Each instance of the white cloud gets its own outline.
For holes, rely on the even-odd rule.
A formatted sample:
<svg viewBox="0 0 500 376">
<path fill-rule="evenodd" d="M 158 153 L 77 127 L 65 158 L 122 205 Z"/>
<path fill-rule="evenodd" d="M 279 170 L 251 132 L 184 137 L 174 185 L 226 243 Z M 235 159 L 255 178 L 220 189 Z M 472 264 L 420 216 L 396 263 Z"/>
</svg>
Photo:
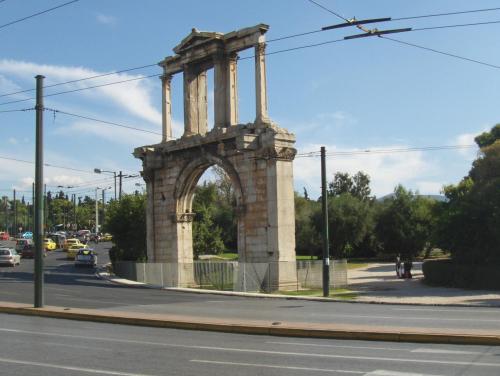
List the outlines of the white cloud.
<svg viewBox="0 0 500 376">
<path fill-rule="evenodd" d="M 103 99 L 119 107 L 121 111 L 125 111 L 158 126 L 161 124 L 161 114 L 152 104 L 152 98 L 151 91 L 154 86 L 148 79 L 144 79 L 115 85 L 111 85 L 80 92 L 79 94 L 96 101 L 101 105 Z M 0 61 L 0 72 L 11 74 L 31 83 L 34 75 L 41 74 L 47 77 L 46 84 L 75 80 L 107 73 L 92 70 L 87 68 L 38 64 L 27 62 L 4 59 Z M 64 86 L 64 90 L 76 89 L 130 79 L 144 77 L 141 75 L 119 74 L 92 80 L 78 82 Z"/>
<path fill-rule="evenodd" d="M 9 137 L 8 140 L 9 143 L 13 145 L 17 145 L 19 143 L 17 139 L 13 137 Z"/>
<path fill-rule="evenodd" d="M 116 23 L 116 18 L 112 16 L 105 15 L 101 13 L 98 13 L 96 17 L 96 19 L 99 23 L 107 25 L 115 25 Z"/>
<path fill-rule="evenodd" d="M 327 179 L 331 180 L 336 172 L 347 172 L 353 174 L 361 170 L 370 176 L 372 193 L 378 196 L 393 192 L 395 186 L 400 183 L 405 185 L 424 175 L 434 174 L 436 166 L 424 160 L 423 152 L 413 152 L 411 153 L 398 153 L 388 154 L 366 153 L 347 155 L 340 155 L 327 157 Z M 302 157 L 294 160 L 294 173 L 295 183 L 298 188 L 305 185 L 313 196 L 318 196 L 320 187 L 320 162 L 319 158 Z M 373 147 L 362 149 L 347 149 L 351 151 L 363 152 L 364 150 L 405 148 L 401 145 L 388 145 L 381 147 Z M 327 153 L 346 151 L 346 148 L 340 148 L 334 145 L 326 146 Z M 300 153 L 319 150 L 321 145 L 307 145 Z"/>
</svg>

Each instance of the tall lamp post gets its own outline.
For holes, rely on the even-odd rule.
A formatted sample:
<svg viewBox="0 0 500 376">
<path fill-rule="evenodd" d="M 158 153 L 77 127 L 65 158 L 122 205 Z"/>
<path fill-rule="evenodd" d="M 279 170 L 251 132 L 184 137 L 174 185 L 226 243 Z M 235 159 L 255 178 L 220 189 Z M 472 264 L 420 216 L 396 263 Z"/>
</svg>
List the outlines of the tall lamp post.
<svg viewBox="0 0 500 376">
<path fill-rule="evenodd" d="M 103 170 L 98 168 L 94 168 L 94 172 L 99 174 L 102 173 L 110 173 L 114 175 L 114 200 L 118 199 L 117 198 L 117 185 L 116 178 L 117 176 L 116 171 L 111 171 Z"/>
</svg>

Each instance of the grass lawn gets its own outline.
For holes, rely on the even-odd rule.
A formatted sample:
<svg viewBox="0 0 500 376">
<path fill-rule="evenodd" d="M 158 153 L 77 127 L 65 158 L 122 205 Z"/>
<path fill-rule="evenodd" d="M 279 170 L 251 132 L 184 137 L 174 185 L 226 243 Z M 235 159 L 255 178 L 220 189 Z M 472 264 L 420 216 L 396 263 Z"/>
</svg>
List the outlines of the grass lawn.
<svg viewBox="0 0 500 376">
<path fill-rule="evenodd" d="M 370 265 L 370 263 L 366 263 L 352 262 L 353 263 L 349 262 L 347 264 L 347 268 L 350 269 L 355 269 L 362 268 L 366 267 Z"/>
<path fill-rule="evenodd" d="M 342 299 L 351 300 L 357 297 L 358 295 L 357 293 L 347 289 L 338 288 L 336 289 L 330 289 L 330 293 L 329 297 Z M 322 289 L 306 289 L 308 290 L 290 291 L 280 291 L 280 294 L 291 296 L 313 296 L 322 297 L 323 293 Z"/>
</svg>

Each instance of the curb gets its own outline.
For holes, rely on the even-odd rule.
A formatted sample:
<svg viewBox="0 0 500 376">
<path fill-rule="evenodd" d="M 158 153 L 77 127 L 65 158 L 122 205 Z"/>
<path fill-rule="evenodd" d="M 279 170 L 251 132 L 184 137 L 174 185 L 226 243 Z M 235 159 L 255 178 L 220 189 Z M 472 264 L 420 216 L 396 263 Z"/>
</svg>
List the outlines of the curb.
<svg viewBox="0 0 500 376">
<path fill-rule="evenodd" d="M 368 330 L 361 327 L 345 328 L 339 325 L 324 325 L 300 323 L 285 323 L 265 321 L 256 321 L 244 323 L 233 320 L 209 320 L 201 318 L 167 315 L 145 315 L 140 313 L 108 312 L 86 309 L 75 309 L 59 307 L 33 308 L 25 304 L 5 303 L 0 303 L 0 313 L 34 316 L 104 323 L 176 329 L 222 332 L 238 334 L 265 335 L 289 337 L 296 337 L 326 339 L 338 339 L 425 343 L 458 344 L 500 346 L 500 335 L 489 335 L 477 333 L 462 334 L 458 333 L 427 333 L 423 331 L 405 329 L 381 330 L 383 329 Z"/>
<path fill-rule="evenodd" d="M 468 303 L 437 303 L 405 302 L 369 301 L 363 301 L 351 299 L 334 298 L 330 297 L 298 296 L 294 296 L 278 294 L 268 294 L 244 292 L 228 291 L 210 290 L 191 288 L 167 287 L 147 284 L 142 282 L 138 282 L 117 277 L 113 274 L 107 272 L 97 271 L 95 274 L 97 277 L 119 285 L 126 286 L 147 288 L 178 292 L 185 292 L 189 293 L 247 297 L 251 298 L 270 299 L 300 300 L 304 301 L 327 302 L 362 304 L 393 305 L 401 305 L 431 307 L 459 307 L 482 308 L 493 308 L 500 309 L 499 305 L 470 304 Z M 363 295 L 363 292 L 353 291 L 351 292 L 341 293 L 337 296 L 356 294 Z"/>
</svg>

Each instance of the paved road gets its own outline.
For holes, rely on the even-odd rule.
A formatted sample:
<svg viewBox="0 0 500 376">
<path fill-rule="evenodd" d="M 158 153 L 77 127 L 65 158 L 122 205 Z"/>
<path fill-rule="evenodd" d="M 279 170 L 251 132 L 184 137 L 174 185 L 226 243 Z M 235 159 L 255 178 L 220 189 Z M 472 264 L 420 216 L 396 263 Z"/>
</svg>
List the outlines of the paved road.
<svg viewBox="0 0 500 376">
<path fill-rule="evenodd" d="M 392 376 L 425 376 L 432 375 L 455 376 L 495 376 L 500 374 L 500 347 L 408 344 L 398 343 L 346 341 L 311 339 L 301 339 L 136 327 L 0 314 L 0 375 L 74 376 L 87 374 L 128 376 L 179 375 L 285 375 L 290 376 L 328 374 L 339 375 Z"/>
<path fill-rule="evenodd" d="M 156 290 L 138 287 L 122 287 L 97 278 L 91 269 L 75 268 L 71 262 L 66 260 L 64 252 L 54 251 L 46 259 L 46 304 L 68 307 L 155 313 L 177 314 L 203 317 L 266 320 L 286 322 L 334 323 L 386 327 L 408 327 L 500 331 L 500 317 L 498 308 L 436 307 L 429 307 L 351 303 L 316 302 L 278 299 L 261 299 L 166 291 Z M 0 267 L 0 300 L 24 303 L 33 303 L 32 260 L 22 260 L 22 265 L 16 268 Z M 106 262 L 110 243 L 102 243 L 97 246 L 100 262 Z"/>
</svg>

